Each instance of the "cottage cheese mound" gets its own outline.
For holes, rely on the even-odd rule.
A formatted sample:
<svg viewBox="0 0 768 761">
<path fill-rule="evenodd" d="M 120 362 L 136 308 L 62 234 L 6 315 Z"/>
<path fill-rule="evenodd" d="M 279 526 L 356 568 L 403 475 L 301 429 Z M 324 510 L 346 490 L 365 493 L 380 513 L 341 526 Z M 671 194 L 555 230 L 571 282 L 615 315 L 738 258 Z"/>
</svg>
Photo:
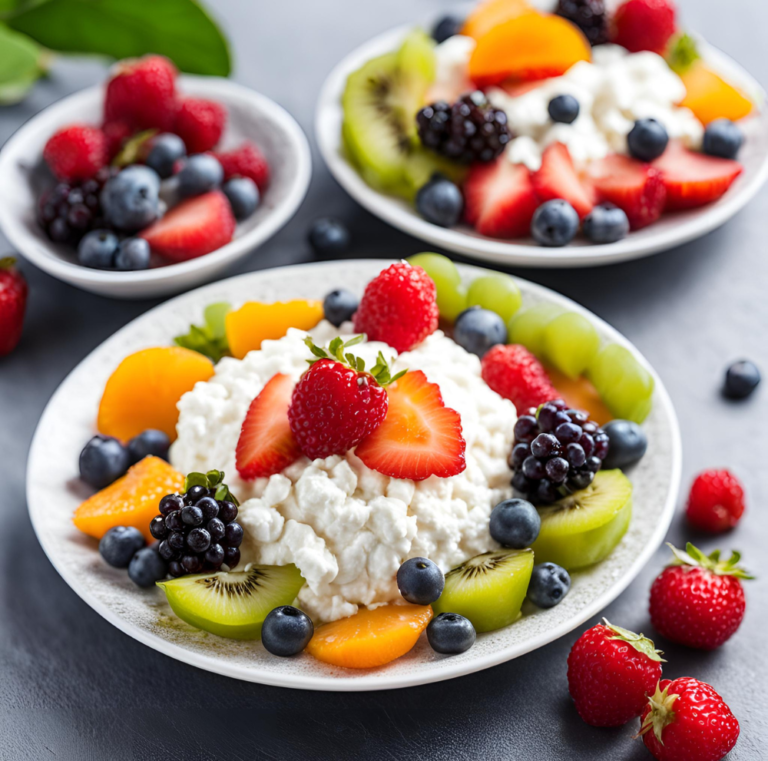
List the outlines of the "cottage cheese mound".
<svg viewBox="0 0 768 761">
<path fill-rule="evenodd" d="M 292 328 L 282 340 L 264 342 L 261 350 L 249 353 L 243 360 L 223 358 L 210 381 L 198 384 L 179 402 L 178 438 L 171 450 L 171 463 L 182 472 L 224 469 L 231 488 L 242 502 L 239 519 L 245 531 L 241 563 L 296 564 L 307 582 L 298 595 L 301 606 L 316 620 L 328 621 L 355 614 L 359 605 L 378 605 L 399 598 L 395 577 L 400 564 L 409 557 L 428 556 L 445 571 L 474 555 L 496 547 L 487 530 L 492 506 L 511 495 L 510 472 L 507 464 L 516 416 L 514 406 L 491 390 L 480 377 L 480 361 L 438 331 L 413 350 L 398 356 L 393 368 L 419 370 L 440 387 L 446 405 L 460 413 L 466 446 L 466 471 L 448 480 L 434 477 L 421 482 L 389 478 L 367 468 L 352 452 L 311 462 L 305 457 L 272 478 L 245 482 L 236 475 L 235 449 L 249 404 L 275 372 L 286 373 L 298 379 L 308 366 L 304 332 Z M 397 353 L 384 344 L 371 342 L 354 348 L 369 366 L 378 351 L 391 358 Z M 311 332 L 316 342 L 325 344 L 339 331 L 325 321 Z"/>
</svg>

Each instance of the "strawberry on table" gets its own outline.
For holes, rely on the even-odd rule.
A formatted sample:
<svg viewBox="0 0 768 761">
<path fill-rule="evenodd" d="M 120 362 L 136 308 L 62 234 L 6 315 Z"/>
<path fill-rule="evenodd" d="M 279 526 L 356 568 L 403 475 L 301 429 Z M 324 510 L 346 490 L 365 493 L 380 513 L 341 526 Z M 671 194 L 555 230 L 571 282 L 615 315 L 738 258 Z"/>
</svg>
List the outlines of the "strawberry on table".
<svg viewBox="0 0 768 761">
<path fill-rule="evenodd" d="M 627 0 L 617 8 L 613 18 L 611 33 L 611 41 L 626 48 L 631 52 L 651 51 L 662 55 L 666 50 L 667 46 L 677 27 L 676 20 L 676 7 L 673 0 Z"/>
<path fill-rule="evenodd" d="M 108 145 L 107 138 L 101 129 L 83 124 L 73 124 L 58 130 L 47 142 L 43 151 L 43 157 L 55 176 L 61 181 L 76 182 L 90 179 L 103 167 L 108 163 Z"/>
<path fill-rule="evenodd" d="M 256 145 L 249 141 L 244 141 L 241 145 L 231 151 L 214 152 L 214 156 L 218 159 L 224 171 L 225 181 L 235 177 L 247 177 L 255 182 L 260 192 L 264 192 L 269 182 L 270 170 L 268 162 Z"/>
<path fill-rule="evenodd" d="M 696 477 L 691 488 L 685 513 L 690 523 L 697 528 L 716 533 L 726 531 L 736 526 L 745 511 L 745 496 L 743 487 L 737 478 L 727 470 L 712 469 L 703 472 Z"/>
<path fill-rule="evenodd" d="M 754 578 L 737 565 L 741 555 L 734 551 L 728 561 L 721 561 L 719 549 L 707 556 L 688 542 L 685 552 L 669 545 L 675 557 L 672 563 L 655 580 L 651 588 L 649 610 L 652 624 L 661 635 L 674 642 L 698 649 L 712 650 L 721 646 L 736 632 L 744 617 L 746 603 L 741 580 Z"/>
<path fill-rule="evenodd" d="M 585 722 L 593 726 L 619 726 L 640 715 L 662 674 L 661 655 L 650 639 L 609 623 L 606 619 L 603 624 L 599 624 L 584 632 L 573 646 L 568 658 L 568 678 L 569 690 L 578 713 Z"/>
<path fill-rule="evenodd" d="M 26 281 L 22 275 L 15 267 L 15 257 L 2 257 L 0 261 L 0 356 L 8 355 L 18 344 L 21 336 L 28 291 L 28 287 Z"/>
<path fill-rule="evenodd" d="M 594 190 L 588 182 L 582 182 L 577 173 L 567 147 L 561 143 L 554 143 L 546 148 L 542 156 L 541 168 L 532 175 L 533 186 L 537 196 L 543 202 L 555 199 L 562 199 L 568 201 L 582 219 L 588 215 L 594 206 Z"/>
<path fill-rule="evenodd" d="M 205 99 L 187 97 L 178 104 L 173 131 L 183 140 L 190 154 L 208 151 L 215 147 L 221 139 L 226 124 L 227 112 L 225 108 L 217 102 Z"/>
<path fill-rule="evenodd" d="M 661 680 L 649 701 L 640 719 L 641 723 L 640 733 L 647 748 L 658 761 L 719 761 L 735 746 L 740 732 L 739 723 L 729 707 L 710 685 L 690 677 L 681 677 L 674 680 Z"/>
</svg>

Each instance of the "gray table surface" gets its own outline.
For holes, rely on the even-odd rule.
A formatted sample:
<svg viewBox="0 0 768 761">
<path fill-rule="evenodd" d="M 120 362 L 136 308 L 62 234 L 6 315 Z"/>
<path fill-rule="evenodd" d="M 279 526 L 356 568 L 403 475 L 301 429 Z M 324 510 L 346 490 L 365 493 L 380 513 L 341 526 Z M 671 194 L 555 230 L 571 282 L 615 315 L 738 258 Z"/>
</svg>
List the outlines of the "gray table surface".
<svg viewBox="0 0 768 761">
<path fill-rule="evenodd" d="M 116 330 L 157 302 L 115 302 L 78 291 L 25 264 L 31 292 L 24 337 L 16 353 L 0 362 L 0 543 L 0 759 L 219 759 L 367 758 L 650 759 L 641 742 L 632 740 L 636 724 L 613 730 L 592 729 L 579 720 L 566 693 L 566 656 L 581 629 L 544 648 L 506 664 L 450 682 L 400 691 L 364 694 L 322 694 L 253 685 L 200 671 L 153 651 L 113 628 L 75 595 L 55 572 L 36 541 L 27 515 L 24 481 L 27 453 L 37 421 L 52 392 L 77 363 Z M 732 467 L 747 484 L 749 511 L 736 531 L 718 539 L 694 535 L 678 514 L 667 538 L 678 546 L 691 538 L 706 549 L 738 547 L 761 578 L 749 584 L 747 614 L 741 629 L 724 648 L 706 655 L 656 640 L 667 653 L 666 676 L 692 675 L 714 684 L 734 710 L 743 730 L 731 759 L 764 759 L 768 732 L 764 631 L 768 624 L 765 547 L 768 530 L 764 461 L 768 388 L 744 404 L 726 403 L 717 394 L 724 366 L 741 355 L 752 358 L 768 374 L 768 323 L 766 226 L 768 191 L 766 187 L 745 210 L 721 229 L 694 243 L 641 261 L 596 269 L 571 271 L 515 270 L 584 304 L 626 334 L 659 370 L 677 408 L 684 444 L 683 492 L 697 471 L 717 464 Z M 439 0 L 349 0 L 266 2 L 209 0 L 232 38 L 237 64 L 234 78 L 285 105 L 312 138 L 314 105 L 321 83 L 339 57 L 378 32 L 413 19 L 431 19 L 453 5 Z M 360 208 L 333 181 L 313 145 L 314 176 L 307 200 L 286 228 L 229 274 L 313 259 L 304 237 L 312 220 L 328 213 L 343 219 L 353 231 L 355 257 L 403 257 L 424 249 L 420 242 L 395 231 Z M 765 52 L 768 6 L 761 0 L 681 0 L 683 22 L 738 59 L 764 84 L 768 84 L 768 57 Z M 0 110 L 0 143 L 43 107 L 103 77 L 102 65 L 62 60 L 22 105 Z M 653 635 L 646 612 L 649 585 L 668 557 L 662 547 L 624 594 L 604 612 L 612 622 Z M 0 252 L 9 247 L 0 234 Z"/>
</svg>

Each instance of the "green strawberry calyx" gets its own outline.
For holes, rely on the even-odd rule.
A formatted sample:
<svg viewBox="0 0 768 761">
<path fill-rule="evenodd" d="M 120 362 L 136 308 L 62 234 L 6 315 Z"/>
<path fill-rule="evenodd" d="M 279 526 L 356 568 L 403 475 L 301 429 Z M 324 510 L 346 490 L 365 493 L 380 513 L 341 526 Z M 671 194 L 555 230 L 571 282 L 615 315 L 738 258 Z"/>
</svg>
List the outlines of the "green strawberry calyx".
<svg viewBox="0 0 768 761">
<path fill-rule="evenodd" d="M 214 489 L 215 493 L 214 498 L 219 501 L 229 501 L 239 506 L 240 502 L 224 482 L 225 475 L 224 471 L 212 470 L 206 473 L 192 472 L 186 476 L 184 488 L 185 493 L 194 486 L 200 486 L 206 489 Z"/>
<path fill-rule="evenodd" d="M 680 76 L 690 69 L 694 62 L 701 58 L 697 43 L 694 37 L 687 33 L 681 33 L 673 40 L 668 49 L 666 57 L 667 66 Z"/>
<path fill-rule="evenodd" d="M 660 662 L 667 662 L 661 656 L 663 652 L 656 649 L 653 641 L 646 637 L 641 633 L 639 634 L 612 624 L 605 617 L 603 620 L 604 626 L 611 630 L 615 636 L 610 637 L 611 640 L 626 642 L 639 652 L 645 655 L 653 661 Z"/>
<path fill-rule="evenodd" d="M 5 257 L 0 257 L 0 270 L 5 269 L 9 269 L 13 268 L 16 262 L 16 258 L 11 256 L 7 256 Z"/>
<path fill-rule="evenodd" d="M 364 359 L 346 351 L 350 347 L 363 343 L 367 338 L 365 334 L 360 334 L 345 342 L 341 337 L 337 337 L 332 340 L 327 348 L 319 347 L 315 344 L 310 336 L 305 337 L 305 343 L 315 357 L 306 361 L 312 366 L 322 359 L 329 359 L 337 361 L 361 374 L 366 373 L 366 364 Z M 367 372 L 380 386 L 385 387 L 392 384 L 405 374 L 408 370 L 403 370 L 393 375 L 388 362 L 380 350 L 375 365 Z"/>
<path fill-rule="evenodd" d="M 662 733 L 665 727 L 674 722 L 675 718 L 675 713 L 673 709 L 673 704 L 679 696 L 675 694 L 669 694 L 670 683 L 662 690 L 658 682 L 653 695 L 649 697 L 650 710 L 643 720 L 637 736 L 641 736 L 652 730 L 657 740 L 663 745 Z"/>
<path fill-rule="evenodd" d="M 720 560 L 720 550 L 715 550 L 708 556 L 688 541 L 685 551 L 678 549 L 668 542 L 667 545 L 675 556 L 669 566 L 685 566 L 702 568 L 720 576 L 731 576 L 741 579 L 748 580 L 756 578 L 738 565 L 742 554 L 734 550 L 728 560 Z"/>
</svg>

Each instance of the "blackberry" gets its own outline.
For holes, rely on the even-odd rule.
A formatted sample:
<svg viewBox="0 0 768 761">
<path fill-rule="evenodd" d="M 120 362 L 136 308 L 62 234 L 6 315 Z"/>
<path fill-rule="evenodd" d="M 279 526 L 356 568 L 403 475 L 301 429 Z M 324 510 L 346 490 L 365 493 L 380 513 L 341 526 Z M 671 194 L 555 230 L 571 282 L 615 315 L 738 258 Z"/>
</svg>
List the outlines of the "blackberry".
<svg viewBox="0 0 768 761">
<path fill-rule="evenodd" d="M 509 463 L 514 473 L 512 485 L 517 492 L 534 505 L 550 504 L 565 496 L 590 485 L 608 452 L 609 436 L 582 411 L 569 409 L 563 400 L 544 403 L 539 409 L 532 408 L 519 418 L 515 426 L 513 448 L 509 457 Z"/>
<path fill-rule="evenodd" d="M 210 470 L 207 474 L 193 473 L 186 478 L 185 493 L 165 495 L 159 503 L 160 514 L 151 519 L 150 528 L 151 535 L 159 540 L 158 551 L 161 558 L 168 563 L 168 573 L 174 577 L 206 571 L 218 571 L 225 562 L 231 570 L 239 563 L 240 557 L 239 547 L 242 542 L 244 533 L 240 524 L 235 521 L 239 503 L 223 482 L 224 472 Z"/>
<path fill-rule="evenodd" d="M 468 164 L 474 161 L 491 162 L 502 153 L 511 138 L 505 111 L 493 107 L 481 90 L 462 95 L 452 106 L 442 100 L 422 108 L 416 116 L 419 137 L 424 146 L 455 161 Z"/>
<path fill-rule="evenodd" d="M 592 46 L 608 43 L 608 20 L 604 0 L 559 0 L 556 13 L 570 21 L 580 28 Z"/>
</svg>

